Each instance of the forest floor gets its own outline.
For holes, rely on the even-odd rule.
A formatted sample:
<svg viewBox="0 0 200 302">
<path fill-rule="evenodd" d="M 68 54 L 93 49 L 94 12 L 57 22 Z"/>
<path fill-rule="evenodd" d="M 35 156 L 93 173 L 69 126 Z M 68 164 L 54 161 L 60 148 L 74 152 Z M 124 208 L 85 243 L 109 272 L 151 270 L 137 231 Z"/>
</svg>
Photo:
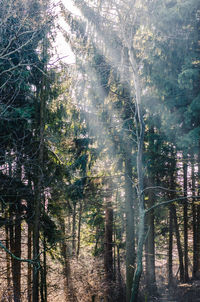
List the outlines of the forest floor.
<svg viewBox="0 0 200 302">
<path fill-rule="evenodd" d="M 200 302 L 200 280 L 196 281 L 192 281 L 188 283 L 183 284 L 179 284 L 170 289 L 167 288 L 167 286 L 162 286 L 162 287 L 158 289 L 159 296 L 153 301 L 164 302 Z"/>
<path fill-rule="evenodd" d="M 176 291 L 176 295 L 178 298 L 177 302 L 200 302 L 200 280 L 195 280 L 197 281 L 192 281 L 188 283 L 178 285 Z"/>
<path fill-rule="evenodd" d="M 151 297 L 145 294 L 145 289 L 142 294 L 139 301 L 144 302 L 200 302 L 200 280 L 191 280 L 190 282 L 182 284 L 181 283 L 177 283 L 173 285 L 173 286 L 169 288 L 167 283 L 163 282 L 158 282 L 157 285 L 158 285 L 157 290 L 157 294 Z"/>
</svg>

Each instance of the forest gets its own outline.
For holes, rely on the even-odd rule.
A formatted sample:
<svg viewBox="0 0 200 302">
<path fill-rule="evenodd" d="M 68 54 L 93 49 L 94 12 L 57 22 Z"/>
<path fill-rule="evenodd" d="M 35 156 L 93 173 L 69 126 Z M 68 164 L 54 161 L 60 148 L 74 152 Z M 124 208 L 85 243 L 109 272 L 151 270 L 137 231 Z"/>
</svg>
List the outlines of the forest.
<svg viewBox="0 0 200 302">
<path fill-rule="evenodd" d="M 7 302 L 163 302 L 191 302 L 200 301 L 200 4 L 198 0 L 6 0 L 0 0 L 0 285 L 0 302 Z"/>
</svg>

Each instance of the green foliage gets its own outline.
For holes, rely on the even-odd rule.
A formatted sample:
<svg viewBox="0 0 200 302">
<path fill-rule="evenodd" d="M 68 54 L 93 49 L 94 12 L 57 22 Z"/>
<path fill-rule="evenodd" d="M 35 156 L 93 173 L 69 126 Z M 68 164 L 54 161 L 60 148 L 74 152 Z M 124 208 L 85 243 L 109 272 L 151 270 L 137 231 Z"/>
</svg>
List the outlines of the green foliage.
<svg viewBox="0 0 200 302">
<path fill-rule="evenodd" d="M 50 247 L 54 245 L 62 239 L 61 234 L 61 232 L 57 227 L 55 223 L 51 218 L 51 217 L 44 212 L 41 218 L 41 225 L 44 238 L 47 239 L 48 243 L 49 243 Z"/>
</svg>

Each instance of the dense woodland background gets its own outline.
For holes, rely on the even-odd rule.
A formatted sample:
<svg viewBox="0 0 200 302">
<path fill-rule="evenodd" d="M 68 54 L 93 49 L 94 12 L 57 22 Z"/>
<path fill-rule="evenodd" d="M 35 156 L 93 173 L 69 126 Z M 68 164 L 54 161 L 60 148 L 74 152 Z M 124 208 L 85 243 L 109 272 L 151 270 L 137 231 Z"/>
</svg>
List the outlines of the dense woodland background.
<svg viewBox="0 0 200 302">
<path fill-rule="evenodd" d="M 113 302 L 160 301 L 166 286 L 177 293 L 183 284 L 193 287 L 200 278 L 200 50 L 200 6 L 197 0 L 74 0 L 74 5 L 80 10 L 77 15 L 68 10 L 65 2 L 58 3 L 48 0 L 0 0 L 0 222 L 0 301 L 54 302 L 58 301 L 81 302 Z M 68 64 L 56 55 L 55 42 L 60 31 L 75 55 L 75 64 Z M 199 301 L 198 286 L 190 293 L 190 298 L 183 297 L 184 301 Z"/>
</svg>

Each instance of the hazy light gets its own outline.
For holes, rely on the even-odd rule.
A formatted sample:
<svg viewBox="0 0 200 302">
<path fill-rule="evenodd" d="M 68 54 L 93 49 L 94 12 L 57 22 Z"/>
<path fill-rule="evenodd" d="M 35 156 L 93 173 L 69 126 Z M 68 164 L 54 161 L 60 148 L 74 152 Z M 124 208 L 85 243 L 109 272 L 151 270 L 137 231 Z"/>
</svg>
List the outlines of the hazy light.
<svg viewBox="0 0 200 302">
<path fill-rule="evenodd" d="M 73 12 L 71 13 L 77 16 L 81 16 L 81 13 L 79 9 L 74 5 L 72 0 L 62 0 L 63 5 L 70 11 Z"/>
<path fill-rule="evenodd" d="M 75 56 L 69 44 L 64 37 L 61 31 L 57 32 L 56 40 L 54 46 L 56 50 L 56 54 L 55 55 L 56 59 L 55 60 L 59 59 L 60 60 L 64 63 L 69 64 L 74 64 L 75 62 Z M 56 14 L 58 15 L 58 19 L 57 23 L 64 31 L 69 32 L 70 30 L 69 26 L 64 19 L 61 14 L 61 13 L 59 5 L 60 0 L 56 0 L 53 2 L 57 5 L 56 8 Z M 73 14 L 77 16 L 81 16 L 81 14 L 80 10 L 76 7 L 74 5 L 72 0 L 63 0 L 61 1 L 67 10 L 68 10 Z"/>
</svg>

